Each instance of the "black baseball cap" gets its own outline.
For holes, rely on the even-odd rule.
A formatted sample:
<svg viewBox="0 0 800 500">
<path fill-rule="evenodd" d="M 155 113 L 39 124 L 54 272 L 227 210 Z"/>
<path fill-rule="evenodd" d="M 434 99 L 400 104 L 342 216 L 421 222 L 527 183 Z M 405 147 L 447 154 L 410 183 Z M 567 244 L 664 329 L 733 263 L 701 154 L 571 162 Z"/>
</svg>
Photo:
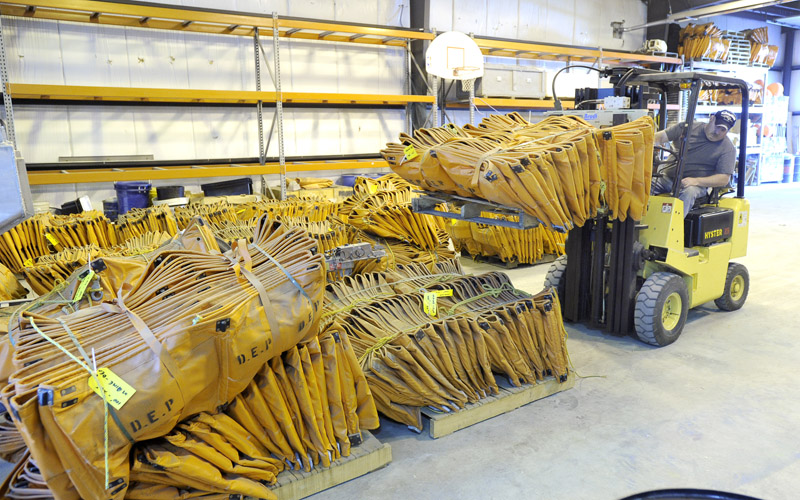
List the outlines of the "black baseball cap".
<svg viewBox="0 0 800 500">
<path fill-rule="evenodd" d="M 736 117 L 734 113 L 728 110 L 719 110 L 715 115 L 715 125 L 720 127 L 720 125 L 724 126 L 729 130 L 732 128 L 736 121 Z"/>
</svg>

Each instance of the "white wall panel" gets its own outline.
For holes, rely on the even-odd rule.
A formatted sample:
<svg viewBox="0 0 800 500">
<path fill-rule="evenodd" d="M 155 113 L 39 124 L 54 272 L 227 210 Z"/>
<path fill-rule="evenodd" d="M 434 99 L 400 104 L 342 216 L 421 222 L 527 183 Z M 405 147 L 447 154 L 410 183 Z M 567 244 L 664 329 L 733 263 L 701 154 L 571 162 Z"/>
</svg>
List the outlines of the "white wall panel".
<svg viewBox="0 0 800 500">
<path fill-rule="evenodd" d="M 380 7 L 379 2 L 345 1 L 339 1 L 334 3 L 334 14 L 332 18 L 337 21 L 344 21 L 377 24 L 391 24 L 379 18 L 378 12 Z"/>
<path fill-rule="evenodd" d="M 131 87 L 158 88 L 189 88 L 188 63 L 184 33 L 137 28 L 127 28 L 125 34 L 127 45 L 126 49 L 129 61 L 130 83 Z"/>
<path fill-rule="evenodd" d="M 378 0 L 377 18 L 375 22 L 379 24 L 404 27 L 410 27 L 410 0 Z M 343 16 L 340 20 L 346 19 Z M 369 21 L 360 21 L 363 22 L 371 22 Z M 355 3 L 362 3 L 360 2 L 352 2 Z"/>
<path fill-rule="evenodd" d="M 385 147 L 385 144 L 396 140 L 397 134 L 405 129 L 405 116 L 403 110 L 359 110 L 355 112 L 342 113 L 341 126 L 341 137 L 343 153 L 356 152 L 376 152 Z"/>
<path fill-rule="evenodd" d="M 335 110 L 319 109 L 291 109 L 288 113 L 295 126 L 294 144 L 287 143 L 287 155 L 296 156 L 333 155 L 342 154 L 339 112 Z"/>
<path fill-rule="evenodd" d="M 196 156 L 192 115 L 192 108 L 180 106 L 153 106 L 135 110 L 135 140 L 138 145 L 136 154 L 152 154 L 156 160 L 190 159 Z M 114 150 L 109 146 L 110 151 Z M 110 152 L 106 154 L 116 154 Z"/>
<path fill-rule="evenodd" d="M 547 37 L 547 0 L 519 0 L 517 9 L 518 23 L 518 31 L 516 37 L 521 39 L 535 41 L 550 41 Z"/>
<path fill-rule="evenodd" d="M 255 108 L 234 107 L 230 108 L 214 107 L 192 107 L 191 112 L 195 150 L 194 154 L 196 158 L 254 157 L 258 155 L 258 139 L 256 113 Z M 268 121 L 265 127 L 269 127 Z M 265 135 L 269 132 L 267 128 Z"/>
<path fill-rule="evenodd" d="M 15 128 L 18 148 L 22 153 L 25 161 L 29 163 L 57 161 L 59 156 L 72 156 L 70 125 L 68 118 L 68 110 L 66 106 L 54 105 L 14 105 L 14 112 Z"/>
<path fill-rule="evenodd" d="M 188 67 L 190 88 L 203 89 L 237 90 L 254 89 L 254 79 L 250 78 L 246 82 L 242 70 L 243 66 L 254 66 L 253 43 L 250 38 L 234 36 L 218 36 L 210 37 L 197 33 L 186 33 L 185 40 L 186 62 Z"/>
<path fill-rule="evenodd" d="M 505 38 L 518 38 L 518 27 L 520 18 L 517 14 L 519 7 L 520 0 L 491 0 L 487 2 L 486 19 L 486 36 Z"/>
<path fill-rule="evenodd" d="M 506 38 L 518 38 L 531 41 L 564 44 L 571 44 L 618 49 L 633 50 L 640 48 L 645 34 L 641 31 L 627 33 L 622 40 L 613 38 L 610 22 L 624 20 L 628 26 L 646 22 L 646 6 L 639 0 L 622 0 L 615 2 L 600 0 L 431 0 L 431 26 L 439 31 L 455 30 L 478 35 Z"/>
<path fill-rule="evenodd" d="M 450 31 L 453 30 L 454 4 L 454 0 L 429 0 L 430 16 L 430 27 L 440 32 Z"/>
<path fill-rule="evenodd" d="M 320 19 L 335 19 L 335 0 L 307 0 L 299 1 L 295 0 L 289 2 L 289 6 L 286 16 Z"/>
<path fill-rule="evenodd" d="M 71 105 L 67 107 L 72 147 L 72 155 L 77 156 L 126 155 L 138 154 L 133 111 L 130 106 L 91 106 Z"/>
<path fill-rule="evenodd" d="M 487 25 L 487 4 L 488 0 L 455 0 L 452 16 L 453 22 L 453 30 L 466 33 L 483 34 L 488 34 Z M 434 18 L 431 18 L 431 25 L 438 30 L 442 30 L 436 25 Z"/>
<path fill-rule="evenodd" d="M 378 71 L 380 79 L 380 92 L 387 94 L 402 94 L 407 92 L 405 85 L 405 69 L 408 65 L 404 48 L 388 47 L 380 52 L 379 64 L 376 70 Z M 416 71 L 412 62 L 412 67 L 411 71 Z"/>
<path fill-rule="evenodd" d="M 338 92 L 338 83 L 339 77 L 337 61 L 337 44 L 322 42 L 306 42 L 295 40 L 281 41 L 281 59 L 282 91 L 307 92 Z"/>
<path fill-rule="evenodd" d="M 43 20 L 2 16 L 3 38 L 6 48 L 9 77 L 12 82 L 23 82 L 41 84 L 63 84 L 64 80 L 58 23 Z"/>
<path fill-rule="evenodd" d="M 125 39 L 125 28 L 113 26 L 78 24 L 77 23 L 59 23 L 60 47 L 63 63 L 64 83 L 68 85 L 125 86 L 130 86 L 129 62 Z M 59 47 L 53 46 L 51 54 Z"/>
<path fill-rule="evenodd" d="M 336 76 L 338 91 L 344 93 L 384 93 L 385 81 L 383 74 L 387 72 L 387 61 L 392 60 L 390 66 L 396 66 L 399 61 L 405 60 L 397 57 L 388 58 L 386 50 L 380 47 L 364 47 L 353 44 L 337 44 L 336 51 L 336 61 L 338 70 Z M 400 80 L 404 76 L 401 71 Z M 394 92 L 402 93 L 402 90 Z"/>
</svg>

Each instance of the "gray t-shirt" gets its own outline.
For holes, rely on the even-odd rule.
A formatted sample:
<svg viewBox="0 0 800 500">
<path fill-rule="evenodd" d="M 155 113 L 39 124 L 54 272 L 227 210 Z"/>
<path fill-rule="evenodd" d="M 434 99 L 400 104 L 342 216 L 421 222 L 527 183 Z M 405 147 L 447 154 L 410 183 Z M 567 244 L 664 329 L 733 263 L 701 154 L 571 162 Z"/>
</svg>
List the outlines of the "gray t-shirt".
<svg viewBox="0 0 800 500">
<path fill-rule="evenodd" d="M 735 165 L 736 150 L 730 140 L 726 137 L 719 141 L 709 141 L 704 132 L 705 123 L 694 123 L 690 132 L 683 167 L 683 178 L 690 177 L 705 177 L 716 174 L 733 174 Z M 677 141 L 679 138 L 683 123 L 668 127 L 665 132 L 670 141 Z M 676 149 L 680 146 L 676 144 Z"/>
</svg>

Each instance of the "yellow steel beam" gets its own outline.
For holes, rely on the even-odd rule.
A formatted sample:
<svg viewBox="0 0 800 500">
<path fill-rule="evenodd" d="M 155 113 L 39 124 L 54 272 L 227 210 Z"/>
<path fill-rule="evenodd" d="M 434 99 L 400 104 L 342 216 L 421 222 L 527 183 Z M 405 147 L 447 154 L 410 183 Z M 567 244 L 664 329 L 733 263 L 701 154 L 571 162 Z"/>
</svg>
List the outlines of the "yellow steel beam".
<svg viewBox="0 0 800 500">
<path fill-rule="evenodd" d="M 146 102 L 216 103 L 256 103 L 259 99 L 263 102 L 276 102 L 276 93 L 271 91 L 240 91 L 148 88 L 49 85 L 9 83 L 9 94 L 16 99 L 41 99 Z M 334 93 L 282 92 L 283 103 L 365 104 L 400 105 L 415 102 L 434 103 L 434 96 Z"/>
<path fill-rule="evenodd" d="M 476 107 L 483 108 L 487 108 L 491 107 L 496 108 L 529 109 L 552 110 L 554 107 L 554 101 L 551 99 L 537 99 L 515 98 L 486 98 L 476 97 L 474 101 Z M 574 101 L 562 100 L 563 109 L 574 109 Z M 447 107 L 465 108 L 468 107 L 468 103 L 448 103 Z"/>
<path fill-rule="evenodd" d="M 272 17 L 230 13 L 220 13 L 147 5 L 140 5 L 88 0 L 0 0 L 0 13 L 11 16 L 136 27 L 247 36 L 252 36 L 254 27 L 262 28 L 264 36 L 272 36 L 273 21 Z M 320 21 L 283 19 L 278 19 L 280 36 L 296 38 L 379 45 L 404 46 L 406 39 L 432 40 L 434 34 L 396 29 L 343 24 Z M 587 61 L 600 57 L 625 63 L 682 63 L 679 58 L 638 54 L 516 41 L 494 40 L 476 37 L 476 41 L 485 54 L 551 60 L 565 60 L 572 57 Z"/>
<path fill-rule="evenodd" d="M 28 177 L 30 185 L 42 185 L 88 183 L 143 180 L 179 179 L 279 174 L 279 163 L 269 163 L 263 166 L 256 163 L 233 165 L 226 164 L 184 167 L 155 167 L 79 170 L 28 171 Z M 292 172 L 388 168 L 388 163 L 383 160 L 337 160 L 335 161 L 287 162 L 285 171 Z"/>
<path fill-rule="evenodd" d="M 220 13 L 165 7 L 137 5 L 89 0 L 0 0 L 0 12 L 4 15 L 122 26 L 247 36 L 253 34 L 253 27 L 263 28 L 262 35 L 272 36 L 273 21 L 271 17 L 229 13 Z M 310 30 L 332 33 L 325 40 L 370 44 L 405 45 L 405 39 L 433 39 L 433 34 L 397 29 L 363 26 L 317 21 L 278 19 L 282 37 L 291 29 Z M 302 38 L 309 33 L 295 32 L 292 37 Z M 387 37 L 399 39 L 384 42 Z M 352 34 L 363 35 L 356 38 Z M 346 32 L 347 36 L 339 35 Z"/>
<path fill-rule="evenodd" d="M 513 55 L 520 52 L 519 57 L 540 59 L 547 55 L 557 58 L 593 58 L 612 59 L 627 62 L 680 64 L 682 62 L 680 58 L 629 53 L 574 47 L 569 47 L 534 43 L 487 39 L 475 37 L 475 41 L 485 54 L 500 55 Z"/>
</svg>

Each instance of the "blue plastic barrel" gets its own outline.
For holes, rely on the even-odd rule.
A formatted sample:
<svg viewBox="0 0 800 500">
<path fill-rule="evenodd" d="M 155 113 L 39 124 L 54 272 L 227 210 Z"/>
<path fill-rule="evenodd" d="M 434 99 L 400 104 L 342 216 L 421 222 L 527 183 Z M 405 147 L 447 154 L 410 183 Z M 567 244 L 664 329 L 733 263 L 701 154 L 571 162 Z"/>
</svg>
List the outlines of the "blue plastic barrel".
<svg viewBox="0 0 800 500">
<path fill-rule="evenodd" d="M 140 181 L 122 181 L 115 183 L 115 189 L 117 194 L 118 208 L 118 214 L 122 215 L 126 213 L 132 208 L 147 208 L 150 204 L 150 199 L 149 195 L 151 188 L 151 183 Z"/>
<path fill-rule="evenodd" d="M 353 187 L 355 183 L 356 177 L 365 177 L 375 179 L 387 175 L 384 173 L 370 173 L 366 174 L 343 174 L 338 185 L 342 186 Z"/>
<path fill-rule="evenodd" d="M 792 181 L 793 172 L 794 156 L 790 155 L 784 155 L 784 167 L 782 181 L 784 183 L 788 183 Z"/>
<path fill-rule="evenodd" d="M 795 182 L 800 182 L 800 155 L 796 155 L 795 158 L 794 166 L 793 171 L 793 177 L 792 181 Z"/>
<path fill-rule="evenodd" d="M 356 176 L 357 175 L 347 174 L 346 174 L 341 177 L 340 181 L 340 185 L 349 187 L 353 187 L 355 182 Z"/>
</svg>

